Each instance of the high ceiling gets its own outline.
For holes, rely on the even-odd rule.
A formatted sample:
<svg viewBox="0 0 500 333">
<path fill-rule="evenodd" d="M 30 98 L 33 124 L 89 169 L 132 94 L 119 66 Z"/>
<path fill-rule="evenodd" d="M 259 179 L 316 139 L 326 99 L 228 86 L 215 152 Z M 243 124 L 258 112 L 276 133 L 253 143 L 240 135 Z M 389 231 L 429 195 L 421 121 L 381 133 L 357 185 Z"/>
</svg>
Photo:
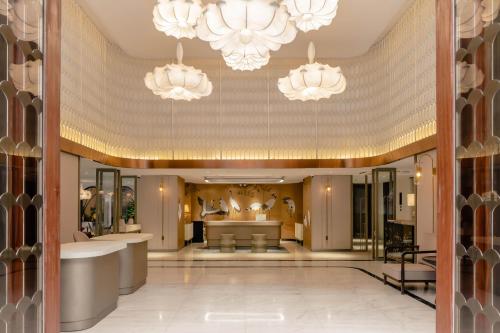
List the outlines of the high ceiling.
<svg viewBox="0 0 500 333">
<path fill-rule="evenodd" d="M 300 32 L 295 41 L 282 47 L 279 51 L 271 55 L 279 57 L 306 57 L 307 43 L 312 40 L 316 42 L 317 57 L 334 58 L 355 57 L 363 54 L 390 29 L 414 0 L 341 0 L 337 16 L 331 25 L 309 33 Z M 156 0 L 76 0 L 79 4 L 109 40 L 116 44 L 131 56 L 146 59 L 163 59 L 175 56 L 175 45 L 177 41 L 174 37 L 168 37 L 154 28 L 152 21 L 152 12 Z M 198 39 L 189 40 L 183 39 L 185 58 L 196 57 L 218 57 L 219 53 L 212 50 L 208 44 Z"/>
</svg>

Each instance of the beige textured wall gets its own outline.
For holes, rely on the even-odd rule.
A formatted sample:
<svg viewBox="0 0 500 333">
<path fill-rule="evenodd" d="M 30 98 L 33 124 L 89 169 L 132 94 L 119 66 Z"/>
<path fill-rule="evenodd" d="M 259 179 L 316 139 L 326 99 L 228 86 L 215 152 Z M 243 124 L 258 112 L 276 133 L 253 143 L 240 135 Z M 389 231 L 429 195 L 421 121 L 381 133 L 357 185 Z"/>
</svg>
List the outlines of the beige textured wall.
<svg viewBox="0 0 500 333">
<path fill-rule="evenodd" d="M 389 32 L 363 56 L 344 59 L 317 59 L 322 63 L 341 67 L 348 81 L 346 92 L 317 102 L 299 103 L 286 99 L 277 88 L 277 80 L 287 74 L 289 70 L 305 63 L 305 55 L 288 59 L 273 57 L 268 65 L 257 71 L 236 72 L 227 67 L 221 56 L 211 59 L 186 59 L 186 63 L 204 71 L 213 83 L 213 94 L 200 100 L 167 103 L 146 88 L 143 81 L 144 75 L 155 67 L 169 63 L 174 59 L 158 59 L 152 60 L 131 58 L 107 39 L 73 0 L 63 0 L 62 5 L 62 40 L 61 101 L 61 133 L 63 137 L 108 154 L 124 157 L 154 159 L 268 159 L 353 158 L 383 154 L 435 133 L 435 0 L 416 0 Z M 318 110 L 313 117 L 310 110 Z M 91 119 L 101 119 L 93 124 Z"/>
<path fill-rule="evenodd" d="M 310 207 L 311 218 L 310 222 L 310 226 L 305 228 L 304 245 L 313 251 L 330 250 L 342 250 L 351 249 L 352 235 L 352 180 L 351 176 L 315 176 L 304 182 L 305 186 L 304 205 Z M 331 187 L 331 191 L 327 191 L 327 187 Z"/>
<path fill-rule="evenodd" d="M 409 207 L 407 204 L 407 193 L 414 193 L 413 179 L 406 175 L 404 176 L 398 174 L 396 184 L 397 189 L 396 192 L 396 220 L 412 221 L 413 218 L 412 213 L 414 207 Z M 402 193 L 402 205 L 399 204 L 399 194 Z"/>
<path fill-rule="evenodd" d="M 74 231 L 78 230 L 79 220 L 79 157 L 70 154 L 60 153 L 60 160 L 61 166 L 60 181 L 61 185 L 60 192 L 60 235 L 62 243 L 73 242 L 73 235 Z"/>
<path fill-rule="evenodd" d="M 272 194 L 276 194 L 277 198 L 275 203 L 271 210 L 267 213 L 268 220 L 278 220 L 283 222 L 282 233 L 282 238 L 287 239 L 294 239 L 295 223 L 302 221 L 302 183 L 297 183 L 293 184 L 277 184 L 249 185 L 245 188 L 238 185 L 216 184 L 189 184 L 189 190 L 191 199 L 192 217 L 193 220 L 200 220 L 201 207 L 198 202 L 198 196 L 210 202 L 213 200 L 216 207 L 219 207 L 219 201 L 222 197 L 229 207 L 230 207 L 229 197 L 231 191 L 233 198 L 240 204 L 241 211 L 237 212 L 230 208 L 228 217 L 221 215 L 211 215 L 207 216 L 202 220 L 221 220 L 225 219 L 236 220 L 255 220 L 256 216 L 256 212 L 247 210 L 251 204 L 256 202 L 263 203 L 272 198 Z M 283 202 L 284 197 L 289 197 L 293 199 L 295 203 L 295 213 L 291 214 L 288 210 L 288 205 Z"/>
<path fill-rule="evenodd" d="M 416 189 L 417 193 L 417 239 L 416 244 L 420 245 L 421 250 L 436 250 L 437 210 L 437 176 L 432 176 L 432 161 L 427 157 L 421 157 L 422 171 L 422 176 Z M 434 165 L 436 165 L 436 151 L 433 151 L 428 154 L 434 159 Z M 433 186 L 433 177 L 434 179 L 434 189 Z"/>
<path fill-rule="evenodd" d="M 177 250 L 182 248 L 184 240 L 184 230 L 181 210 L 181 219 L 178 218 L 179 214 L 179 204 L 183 199 L 183 194 L 184 188 L 182 179 L 176 176 L 142 176 L 138 182 L 138 217 L 142 227 L 142 231 L 146 233 L 151 233 L 155 236 L 148 243 L 148 248 L 154 250 Z M 160 184 L 163 184 L 163 192 L 160 191 Z"/>
<path fill-rule="evenodd" d="M 303 183 L 303 214 L 302 218 L 304 225 L 304 236 L 303 234 L 304 242 L 304 246 L 310 250 L 312 249 L 312 236 L 311 227 L 308 221 L 308 216 L 310 216 L 311 209 L 312 203 L 312 177 L 307 177 Z"/>
<path fill-rule="evenodd" d="M 185 192 L 185 182 L 183 178 L 177 177 L 177 199 L 178 205 L 177 210 L 178 208 L 176 219 L 177 217 L 177 245 L 180 250 L 184 245 L 184 239 L 185 233 L 184 224 L 184 214 Z"/>
</svg>

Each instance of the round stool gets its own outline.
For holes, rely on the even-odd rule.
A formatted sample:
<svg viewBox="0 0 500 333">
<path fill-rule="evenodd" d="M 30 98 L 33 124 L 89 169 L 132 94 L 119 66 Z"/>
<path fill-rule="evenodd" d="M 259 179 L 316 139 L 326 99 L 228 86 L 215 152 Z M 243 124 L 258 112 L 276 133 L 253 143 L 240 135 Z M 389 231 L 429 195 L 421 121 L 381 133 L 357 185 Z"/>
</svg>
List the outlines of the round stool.
<svg viewBox="0 0 500 333">
<path fill-rule="evenodd" d="M 221 234 L 220 243 L 220 252 L 225 253 L 231 253 L 235 252 L 235 247 L 236 243 L 234 238 L 234 234 Z"/>
<path fill-rule="evenodd" d="M 267 252 L 267 238 L 266 234 L 252 234 L 252 236 L 251 249 L 253 253 L 262 253 Z"/>
</svg>

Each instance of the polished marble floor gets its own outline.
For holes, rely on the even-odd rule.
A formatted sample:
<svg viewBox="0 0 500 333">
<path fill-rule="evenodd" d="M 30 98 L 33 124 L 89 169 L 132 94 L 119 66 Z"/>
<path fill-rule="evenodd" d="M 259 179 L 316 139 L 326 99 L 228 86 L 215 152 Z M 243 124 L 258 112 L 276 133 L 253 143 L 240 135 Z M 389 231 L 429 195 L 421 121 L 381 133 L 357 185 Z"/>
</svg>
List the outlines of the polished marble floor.
<svg viewBox="0 0 500 333">
<path fill-rule="evenodd" d="M 194 261 L 249 261 L 254 260 L 261 261 L 312 260 L 352 260 L 371 260 L 371 252 L 345 251 L 311 252 L 297 243 L 292 241 L 281 241 L 281 245 L 286 251 L 279 252 L 257 253 L 244 252 L 228 253 L 221 253 L 217 251 L 204 251 L 200 249 L 206 244 L 200 243 L 194 243 L 187 246 L 179 251 L 169 252 L 150 252 L 147 257 L 151 261 L 181 261 L 185 262 Z"/>
<path fill-rule="evenodd" d="M 242 332 L 275 333 L 368 332 L 372 333 L 383 332 L 433 333 L 435 323 L 435 310 L 410 297 L 401 295 L 396 289 L 385 286 L 380 281 L 357 269 L 338 267 L 172 267 L 150 267 L 147 284 L 132 295 L 121 296 L 116 310 L 92 329 L 85 331 L 89 333 L 118 332 L 122 333 L 149 332 L 177 333 Z"/>
<path fill-rule="evenodd" d="M 222 267 L 317 267 L 352 267 L 362 269 L 381 279 L 383 278 L 382 271 L 383 262 L 372 260 L 371 252 L 351 251 L 336 251 L 312 252 L 293 241 L 281 241 L 281 245 L 287 252 L 252 253 L 248 252 L 222 253 L 218 251 L 201 251 L 205 244 L 201 243 L 193 243 L 176 252 L 148 252 L 149 267 L 209 267 L 213 268 Z M 430 284 L 428 288 L 421 284 L 410 284 L 406 285 L 411 294 L 424 300 L 429 304 L 435 304 L 435 284 Z"/>
</svg>

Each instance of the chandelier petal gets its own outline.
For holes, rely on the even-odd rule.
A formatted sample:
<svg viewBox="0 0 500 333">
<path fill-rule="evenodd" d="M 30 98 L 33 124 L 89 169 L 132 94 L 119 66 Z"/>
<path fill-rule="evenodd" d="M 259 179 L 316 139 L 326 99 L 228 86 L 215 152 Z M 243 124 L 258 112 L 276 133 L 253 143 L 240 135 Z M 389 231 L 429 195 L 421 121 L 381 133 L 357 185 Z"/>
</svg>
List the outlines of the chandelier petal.
<svg viewBox="0 0 500 333">
<path fill-rule="evenodd" d="M 153 22 L 157 30 L 163 32 L 168 36 L 172 36 L 178 38 L 194 38 L 196 35 L 195 27 L 203 11 L 202 5 L 200 0 L 158 0 L 158 2 L 154 8 L 153 13 Z"/>
<path fill-rule="evenodd" d="M 196 31 L 199 38 L 210 43 L 212 49 L 221 51 L 226 62 L 231 68 L 242 70 L 252 70 L 260 68 L 269 62 L 269 51 L 276 51 L 284 44 L 292 42 L 296 38 L 297 30 L 294 23 L 289 20 L 290 17 L 284 5 L 272 0 L 226 0 L 209 4 L 196 27 Z"/>
</svg>

